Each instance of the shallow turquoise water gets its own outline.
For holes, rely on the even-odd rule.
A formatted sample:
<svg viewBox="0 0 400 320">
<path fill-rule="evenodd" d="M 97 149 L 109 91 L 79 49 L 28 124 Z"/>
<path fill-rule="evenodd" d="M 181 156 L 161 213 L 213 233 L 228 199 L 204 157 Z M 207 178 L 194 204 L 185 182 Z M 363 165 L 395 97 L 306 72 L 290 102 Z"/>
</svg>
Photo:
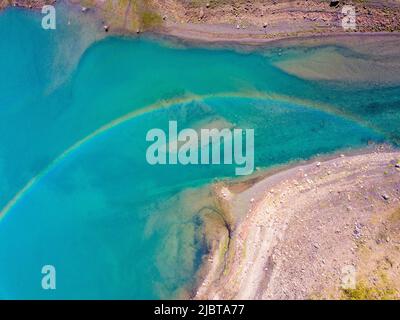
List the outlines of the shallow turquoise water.
<svg viewBox="0 0 400 320">
<path fill-rule="evenodd" d="M 346 148 L 366 146 L 369 141 L 398 143 L 400 87 L 365 87 L 305 81 L 284 73 L 272 65 L 271 57 L 256 53 L 241 53 L 226 49 L 175 48 L 165 43 L 142 39 L 108 38 L 94 44 L 81 56 L 75 46 L 82 35 L 78 27 L 66 25 L 66 18 L 61 16 L 57 31 L 45 31 L 40 28 L 40 15 L 16 10 L 8 10 L 0 14 L 0 160 L 0 208 L 5 208 L 0 224 L 0 298 L 118 298 L 127 299 L 174 298 L 183 286 L 190 287 L 205 251 L 200 210 L 211 203 L 208 186 L 217 178 L 234 177 L 234 165 L 170 166 L 150 166 L 146 161 L 146 133 L 154 127 L 166 129 L 170 120 L 177 120 L 180 130 L 212 122 L 229 124 L 237 128 L 253 128 L 255 132 L 255 167 L 266 167 Z M 47 291 L 41 289 L 41 267 L 47 264 L 55 265 L 57 272 L 57 290 Z M 126 119 L 92 136 L 100 128 L 127 115 Z M 72 69 L 64 57 L 78 62 Z M 29 180 L 34 182 L 24 190 Z M 162 108 L 155 104 L 164 101 Z M 273 59 L 280 58 L 272 52 Z M 11 201 L 21 191 L 20 196 Z"/>
</svg>

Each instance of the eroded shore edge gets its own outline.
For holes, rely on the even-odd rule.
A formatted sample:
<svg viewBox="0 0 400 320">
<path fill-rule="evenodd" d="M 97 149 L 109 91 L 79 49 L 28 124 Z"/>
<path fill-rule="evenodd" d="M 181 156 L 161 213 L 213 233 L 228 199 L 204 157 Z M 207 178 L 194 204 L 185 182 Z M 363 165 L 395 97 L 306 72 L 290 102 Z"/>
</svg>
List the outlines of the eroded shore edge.
<svg viewBox="0 0 400 320">
<path fill-rule="evenodd" d="M 356 192 L 366 201 L 351 200 L 351 208 L 345 199 L 337 205 L 338 219 L 349 210 L 355 213 L 353 218 L 363 221 L 360 225 L 368 225 L 368 220 L 381 212 L 389 214 L 400 207 L 400 151 L 387 146 L 379 146 L 315 158 L 305 162 L 277 167 L 253 177 L 249 180 L 236 182 L 228 181 L 215 184 L 216 197 L 226 215 L 226 220 L 231 221 L 230 232 L 220 233 L 219 239 L 214 241 L 211 250 L 198 274 L 198 284 L 192 299 L 308 299 L 316 296 L 335 299 L 341 298 L 340 274 L 329 275 L 330 280 L 320 286 L 317 282 L 322 279 L 315 279 L 310 287 L 295 284 L 295 277 L 289 279 L 287 273 L 279 280 L 280 269 L 273 275 L 273 270 L 280 262 L 282 254 L 277 258 L 274 249 L 285 246 L 285 229 L 292 226 L 300 235 L 308 230 L 309 225 L 297 225 L 289 220 L 294 216 L 298 219 L 302 219 L 295 199 L 300 199 L 301 193 L 319 192 L 326 193 L 321 199 L 331 200 L 334 206 L 338 194 L 352 193 L 351 197 L 357 198 Z M 338 265 L 357 264 L 358 254 L 352 246 L 353 231 L 350 226 L 346 236 L 347 242 L 329 243 L 337 246 L 350 247 L 350 255 L 338 256 Z M 302 205 L 305 211 L 324 211 L 311 201 L 311 208 L 309 203 Z M 277 289 L 277 282 L 287 281 L 286 293 L 293 292 L 286 296 Z M 317 250 L 315 242 L 319 240 L 311 239 L 302 244 Z M 304 261 L 302 268 L 313 268 L 314 260 Z M 348 185 L 356 186 L 362 182 L 361 188 L 350 191 Z M 246 204 L 239 210 L 234 209 L 238 203 Z M 337 266 L 324 261 L 334 271 Z M 365 210 L 366 202 L 371 204 L 371 209 Z M 338 232 L 345 233 L 338 224 Z M 290 238 L 286 244 L 293 245 Z M 347 187 L 340 186 L 345 181 Z M 320 293 L 315 288 L 326 291 Z M 333 233 L 327 228 L 326 233 Z M 358 210 L 367 212 L 359 214 Z M 276 200 L 283 195 L 284 199 Z M 284 217 L 283 211 L 289 214 Z M 261 229 L 267 230 L 262 234 Z M 271 213 L 265 215 L 266 210 Z M 347 206 L 344 211 L 343 205 Z"/>
</svg>

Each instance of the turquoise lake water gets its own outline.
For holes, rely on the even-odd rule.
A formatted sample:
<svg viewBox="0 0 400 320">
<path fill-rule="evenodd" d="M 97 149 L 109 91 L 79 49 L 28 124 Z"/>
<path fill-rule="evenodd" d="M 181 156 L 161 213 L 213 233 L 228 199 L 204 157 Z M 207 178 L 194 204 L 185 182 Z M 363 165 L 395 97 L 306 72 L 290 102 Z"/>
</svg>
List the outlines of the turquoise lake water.
<svg viewBox="0 0 400 320">
<path fill-rule="evenodd" d="M 396 145 L 400 140 L 400 86 L 380 86 L 307 81 L 280 71 L 272 62 L 285 57 L 284 52 L 266 49 L 248 53 L 227 49 L 208 49 L 176 46 L 164 41 L 110 37 L 94 43 L 84 50 L 85 34 L 75 20 L 68 26 L 66 13 L 62 10 L 56 31 L 41 30 L 39 14 L 11 9 L 0 14 L 0 167 L 0 298 L 13 299 L 97 298 L 128 299 L 173 298 L 194 283 L 196 272 L 206 251 L 202 230 L 201 209 L 211 204 L 209 185 L 216 179 L 233 178 L 235 165 L 151 166 L 146 161 L 146 133 L 153 128 L 168 128 L 168 121 L 176 120 L 180 129 L 214 123 L 255 130 L 255 167 L 264 168 L 339 150 L 366 146 L 370 142 L 387 142 Z M 55 265 L 57 272 L 57 289 L 46 291 L 41 288 L 41 267 L 48 264 Z M 356 54 L 338 46 L 347 55 Z"/>
</svg>

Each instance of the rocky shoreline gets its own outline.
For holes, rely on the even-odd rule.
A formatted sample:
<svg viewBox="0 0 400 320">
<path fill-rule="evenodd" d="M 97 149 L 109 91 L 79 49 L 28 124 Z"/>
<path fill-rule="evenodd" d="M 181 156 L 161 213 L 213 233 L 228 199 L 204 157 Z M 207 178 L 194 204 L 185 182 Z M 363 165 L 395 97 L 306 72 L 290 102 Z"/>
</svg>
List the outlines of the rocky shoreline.
<svg viewBox="0 0 400 320">
<path fill-rule="evenodd" d="M 220 185 L 217 194 L 226 207 L 236 208 L 239 202 L 246 202 L 247 206 L 233 229 L 229 248 L 226 248 L 226 234 L 222 237 L 209 258 L 194 299 L 400 299 L 400 293 L 400 232 L 400 153 L 395 150 L 378 150 L 365 154 L 341 156 L 330 160 L 319 160 L 270 175 L 241 190 L 237 185 Z M 342 286 L 345 268 L 355 268 L 356 287 L 347 291 Z"/>
<path fill-rule="evenodd" d="M 135 34 L 143 32 L 151 32 L 189 40 L 212 42 L 219 41 L 248 42 L 264 42 L 276 39 L 280 39 L 314 35 L 377 32 L 400 32 L 400 1 L 367 1 L 362 3 L 355 1 L 331 1 L 336 4 L 331 6 L 330 1 L 307 0 L 297 1 L 247 1 L 243 0 L 227 1 L 219 1 L 149 0 L 130 1 L 74 0 L 59 0 L 80 8 L 83 14 L 95 13 L 101 28 L 108 32 L 127 34 Z M 46 4 L 54 4 L 57 0 L 0 0 L 0 8 L 11 6 L 37 9 Z M 340 8 L 347 4 L 354 5 L 357 16 L 357 28 L 353 31 L 345 31 L 342 27 L 343 15 Z"/>
<path fill-rule="evenodd" d="M 45 5 L 54 5 L 56 2 L 56 0 L 0 0 L 0 9 L 3 9 L 9 6 L 16 7 L 18 7 L 30 9 L 40 9 Z"/>
</svg>

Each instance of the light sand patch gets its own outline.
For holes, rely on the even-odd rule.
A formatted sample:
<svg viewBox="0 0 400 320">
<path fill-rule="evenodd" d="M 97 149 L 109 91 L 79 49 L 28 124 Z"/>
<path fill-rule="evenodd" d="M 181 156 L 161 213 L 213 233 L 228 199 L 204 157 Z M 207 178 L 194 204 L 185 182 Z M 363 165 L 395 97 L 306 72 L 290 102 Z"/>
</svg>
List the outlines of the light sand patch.
<svg viewBox="0 0 400 320">
<path fill-rule="evenodd" d="M 334 47 L 330 40 L 320 41 L 320 45 L 328 45 L 328 47 L 321 48 L 308 52 L 306 46 L 301 54 L 295 54 L 291 57 L 278 60 L 275 65 L 288 73 L 302 78 L 316 80 L 350 81 L 387 84 L 400 83 L 400 37 L 375 37 L 374 42 L 367 38 L 362 41 L 358 37 L 353 37 L 353 43 L 347 40 L 336 42 Z M 337 47 L 339 44 L 348 50 Z"/>
</svg>

